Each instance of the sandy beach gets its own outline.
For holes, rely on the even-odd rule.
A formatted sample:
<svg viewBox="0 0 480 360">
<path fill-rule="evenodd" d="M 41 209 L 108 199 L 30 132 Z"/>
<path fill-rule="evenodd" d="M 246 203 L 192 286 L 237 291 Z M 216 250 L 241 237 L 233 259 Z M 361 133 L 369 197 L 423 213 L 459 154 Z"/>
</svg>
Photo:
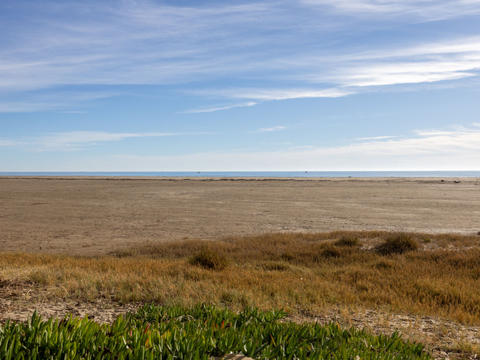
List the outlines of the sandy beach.
<svg viewBox="0 0 480 360">
<path fill-rule="evenodd" d="M 318 232 L 338 230 L 382 230 L 439 233 L 477 233 L 480 229 L 480 179 L 421 178 L 413 179 L 230 179 L 88 178 L 0 178 L 0 248 L 4 251 L 63 253 L 83 255 L 98 255 L 140 243 L 186 239 L 212 239 L 238 235 L 246 235 L 270 232 Z"/>
</svg>

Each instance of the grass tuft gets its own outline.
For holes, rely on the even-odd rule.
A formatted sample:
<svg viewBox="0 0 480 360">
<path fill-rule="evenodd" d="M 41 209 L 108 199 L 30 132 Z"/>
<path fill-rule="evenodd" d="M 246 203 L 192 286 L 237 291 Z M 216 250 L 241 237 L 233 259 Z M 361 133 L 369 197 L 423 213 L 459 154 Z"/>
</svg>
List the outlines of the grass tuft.
<svg viewBox="0 0 480 360">
<path fill-rule="evenodd" d="M 228 261 L 226 257 L 222 254 L 209 248 L 205 248 L 189 259 L 190 264 L 199 266 L 206 269 L 220 271 L 225 269 L 228 265 Z"/>
<path fill-rule="evenodd" d="M 417 242 L 411 234 L 405 233 L 397 233 L 389 237 L 382 243 L 375 248 L 376 252 L 382 255 L 402 254 L 406 252 L 417 250 L 419 246 Z"/>
<path fill-rule="evenodd" d="M 324 258 L 338 258 L 342 256 L 342 254 L 340 250 L 333 246 L 326 246 L 321 252 L 321 256 Z"/>
<path fill-rule="evenodd" d="M 262 264 L 261 263 L 261 268 L 268 271 L 286 271 L 290 269 L 289 265 L 286 264 L 281 262 L 267 262 Z"/>
<path fill-rule="evenodd" d="M 344 247 L 354 247 L 359 246 L 360 243 L 357 237 L 351 236 L 342 236 L 341 238 L 334 242 L 336 243 L 333 243 L 337 246 Z"/>
</svg>

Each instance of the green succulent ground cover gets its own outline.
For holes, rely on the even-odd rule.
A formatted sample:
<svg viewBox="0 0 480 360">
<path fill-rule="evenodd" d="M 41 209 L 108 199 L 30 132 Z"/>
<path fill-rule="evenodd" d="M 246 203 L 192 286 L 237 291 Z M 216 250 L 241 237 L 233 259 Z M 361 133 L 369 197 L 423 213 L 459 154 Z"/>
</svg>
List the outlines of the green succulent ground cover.
<svg viewBox="0 0 480 360">
<path fill-rule="evenodd" d="M 43 320 L 35 314 L 27 323 L 8 322 L 0 327 L 0 359 L 206 359 L 231 353 L 242 354 L 258 359 L 431 359 L 420 344 L 405 343 L 396 333 L 390 336 L 377 336 L 355 329 L 344 330 L 333 324 L 323 326 L 316 324 L 297 324 L 283 320 L 285 313 L 277 311 L 262 312 L 255 309 L 249 309 L 236 313 L 223 308 L 201 305 L 191 308 L 146 305 L 135 312 L 119 318 L 112 324 L 99 324 L 89 319 L 67 318 L 60 320 Z"/>
</svg>

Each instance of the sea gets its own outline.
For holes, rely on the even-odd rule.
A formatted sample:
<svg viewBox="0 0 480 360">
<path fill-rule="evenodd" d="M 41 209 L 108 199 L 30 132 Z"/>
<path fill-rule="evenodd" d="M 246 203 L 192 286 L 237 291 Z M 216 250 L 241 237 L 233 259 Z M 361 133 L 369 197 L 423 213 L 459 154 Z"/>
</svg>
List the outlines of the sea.
<svg viewBox="0 0 480 360">
<path fill-rule="evenodd" d="M 229 178 L 299 178 L 383 178 L 393 177 L 410 178 L 433 177 L 443 177 L 448 178 L 467 177 L 480 178 L 480 171 L 233 171 L 235 172 L 227 171 L 193 171 L 189 172 L 0 172 L 0 176 L 27 176 L 31 177 L 44 176 L 50 177 L 55 176 L 63 177 L 67 176 L 104 177 L 166 177 L 170 178 L 175 177 L 181 178 L 202 177 Z"/>
</svg>

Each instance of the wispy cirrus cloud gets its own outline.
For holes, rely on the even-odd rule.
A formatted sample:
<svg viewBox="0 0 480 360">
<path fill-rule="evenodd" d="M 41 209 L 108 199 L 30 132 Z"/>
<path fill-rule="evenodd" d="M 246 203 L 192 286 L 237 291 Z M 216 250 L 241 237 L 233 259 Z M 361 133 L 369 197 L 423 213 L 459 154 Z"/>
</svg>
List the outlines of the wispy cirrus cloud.
<svg viewBox="0 0 480 360">
<path fill-rule="evenodd" d="M 5 139 L 0 139 L 0 146 L 9 147 L 15 147 L 20 146 L 33 149 L 37 151 L 77 150 L 90 146 L 108 142 L 118 142 L 130 139 L 141 138 L 167 137 L 176 136 L 185 136 L 204 135 L 210 133 L 204 132 L 148 132 L 140 133 L 130 132 L 132 133 L 97 131 L 71 131 L 67 132 L 58 132 L 31 137 L 25 137 L 17 140 Z"/>
<path fill-rule="evenodd" d="M 189 81 L 214 73 L 221 74 L 235 68 L 241 71 L 251 66 L 246 60 L 248 56 L 233 50 L 245 46 L 255 48 L 255 43 L 262 42 L 266 39 L 242 42 L 240 34 L 248 30 L 244 27 L 254 23 L 268 12 L 268 20 L 273 18 L 276 11 L 267 3 L 235 4 L 198 7 L 174 6 L 145 1 L 104 2 L 85 1 L 80 3 L 67 1 L 60 5 L 55 1 L 47 1 L 41 5 L 32 3 L 29 10 L 35 12 L 35 17 L 29 17 L 23 22 L 4 21 L 0 28 L 5 37 L 12 39 L 0 49 L 0 89 L 15 90 L 29 90 L 69 84 L 74 85 L 97 84 L 107 85 L 142 84 L 168 84 Z M 226 47 L 232 51 L 217 57 L 212 57 Z M 71 13 L 79 14 L 75 18 L 69 17 Z"/>
<path fill-rule="evenodd" d="M 335 1 L 321 0 L 300 0 L 303 4 L 311 6 L 322 6 L 327 7 L 339 12 L 355 15 L 374 16 L 400 16 L 409 17 L 411 22 L 420 20 L 429 21 L 453 18 L 468 15 L 480 14 L 480 1 L 476 0 L 424 0 L 420 1 L 416 0 L 339 0 Z"/>
<path fill-rule="evenodd" d="M 315 69 L 313 64 L 322 62 L 322 58 L 310 57 L 301 60 L 301 66 L 307 69 L 312 66 L 312 70 L 306 70 L 304 80 L 315 83 L 323 83 L 327 82 L 336 83 L 339 88 L 345 87 L 353 92 L 360 92 L 362 87 L 374 86 L 379 87 L 390 85 L 414 84 L 438 82 L 449 80 L 455 80 L 477 76 L 480 69 L 480 37 L 461 37 L 454 41 L 450 40 L 432 42 L 416 45 L 380 49 L 343 55 L 335 60 L 335 71 L 323 71 Z M 324 67 L 330 69 L 333 59 L 326 57 Z"/>
<path fill-rule="evenodd" d="M 20 143 L 16 141 L 10 140 L 4 140 L 0 139 L 0 147 L 11 147 L 19 145 Z"/>
<path fill-rule="evenodd" d="M 240 99 L 251 99 L 259 102 L 264 101 L 287 100 L 305 98 L 334 98 L 346 96 L 352 94 L 353 91 L 334 88 L 321 89 L 309 88 L 229 88 L 225 89 L 215 89 L 191 91 L 195 94 L 207 96 L 215 96 Z"/>
<path fill-rule="evenodd" d="M 266 128 L 261 128 L 256 130 L 256 132 L 261 132 L 259 133 L 268 132 L 274 132 L 286 130 L 287 128 L 286 126 L 278 125 L 279 126 L 275 126 Z"/>
<path fill-rule="evenodd" d="M 358 138 L 355 140 L 362 141 L 372 141 L 385 140 L 390 139 L 397 138 L 397 136 L 392 136 L 384 135 L 386 136 L 381 136 L 363 137 Z"/>
<path fill-rule="evenodd" d="M 188 113 L 205 113 L 223 111 L 266 101 L 308 98 L 334 98 L 362 92 L 365 87 L 377 87 L 459 80 L 477 76 L 480 62 L 479 38 L 458 34 L 439 34 L 438 38 L 420 37 L 396 44 L 343 44 L 341 48 L 333 46 L 337 36 L 332 30 L 349 33 L 362 27 L 324 11 L 331 8 L 332 13 L 380 15 L 374 19 L 366 19 L 370 31 L 376 31 L 375 22 L 387 15 L 403 16 L 402 21 L 428 21 L 435 19 L 480 14 L 480 0 L 337 0 L 304 0 L 292 2 L 257 1 L 179 6 L 145 0 L 113 2 L 107 1 L 62 2 L 47 0 L 39 4 L 31 2 L 27 8 L 36 16 L 26 16 L 23 22 L 12 21 L 8 14 L 9 7 L 0 3 L 0 31 L 3 35 L 0 50 L 0 112 L 43 111 L 77 106 L 79 101 L 72 97 L 62 97 L 59 88 L 71 85 L 83 93 L 89 85 L 110 87 L 160 85 L 170 87 L 174 91 L 214 97 L 213 104 L 224 98 L 250 100 L 244 103 L 202 107 L 184 111 Z M 46 90 L 59 91 L 59 96 L 42 99 L 33 98 L 30 92 Z M 246 80 L 259 85 L 245 87 Z"/>
<path fill-rule="evenodd" d="M 40 112 L 56 110 L 68 113 L 82 113 L 85 111 L 77 110 L 70 110 L 73 108 L 81 108 L 93 101 L 105 99 L 117 96 L 123 93 L 119 91 L 99 90 L 97 91 L 87 90 L 66 91 L 62 90 L 54 91 L 49 90 L 41 92 L 37 91 L 27 92 L 23 93 L 20 98 L 17 93 L 0 94 L 0 113 Z"/>
<path fill-rule="evenodd" d="M 201 113 L 208 113 L 220 111 L 229 110 L 234 108 L 249 107 L 255 106 L 258 103 L 251 101 L 249 102 L 241 103 L 237 104 L 233 104 L 221 106 L 217 106 L 202 108 L 186 110 L 181 112 L 182 113 L 190 114 Z"/>
<path fill-rule="evenodd" d="M 462 37 L 454 41 L 450 40 L 440 41 L 408 46 L 394 47 L 332 56 L 312 55 L 283 60 L 286 67 L 298 70 L 292 75 L 283 76 L 283 79 L 299 81 L 310 85 L 303 88 L 235 88 L 214 89 L 195 91 L 194 94 L 209 96 L 213 95 L 241 99 L 251 99 L 258 102 L 267 101 L 306 98 L 331 98 L 342 97 L 362 92 L 364 87 L 380 87 L 413 84 L 433 83 L 456 80 L 478 76 L 480 69 L 480 37 Z M 322 84 L 322 88 L 316 88 L 311 84 Z M 332 84 L 327 89 L 324 84 Z"/>
</svg>

